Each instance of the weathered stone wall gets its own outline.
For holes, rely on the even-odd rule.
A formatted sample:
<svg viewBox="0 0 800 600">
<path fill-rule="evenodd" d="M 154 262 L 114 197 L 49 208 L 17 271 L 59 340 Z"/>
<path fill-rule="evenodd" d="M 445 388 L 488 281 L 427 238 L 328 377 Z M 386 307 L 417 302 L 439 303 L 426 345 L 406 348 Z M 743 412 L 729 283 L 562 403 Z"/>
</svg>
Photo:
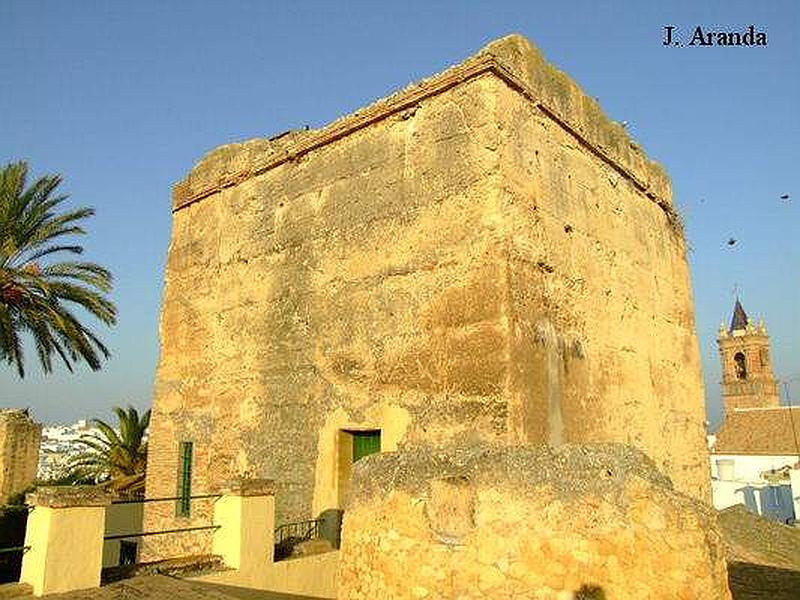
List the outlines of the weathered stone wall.
<svg viewBox="0 0 800 600">
<path fill-rule="evenodd" d="M 0 505 L 5 504 L 10 497 L 23 491 L 31 485 L 36 478 L 41 438 L 42 425 L 33 421 L 28 415 L 26 411 L 12 409 L 0 410 Z"/>
<path fill-rule="evenodd" d="M 146 489 L 150 497 L 175 495 L 179 442 L 195 441 L 194 492 L 206 492 L 233 475 L 271 478 L 277 482 L 277 522 L 307 518 L 342 502 L 340 429 L 382 429 L 385 450 L 420 441 L 436 444 L 467 437 L 509 443 L 595 439 L 629 441 L 649 452 L 683 489 L 703 497 L 708 491 L 702 424 L 702 389 L 683 239 L 673 224 L 667 177 L 567 79 L 541 60 L 525 39 L 513 36 L 497 42 L 464 63 L 321 129 L 221 147 L 205 157 L 175 189 L 173 226 L 161 320 L 162 353 L 157 376 Z M 204 523 L 210 511 L 197 510 L 192 519 L 174 519 L 174 506 L 166 504 L 147 506 L 145 529 Z M 185 548 L 206 546 L 193 535 L 185 539 Z"/>
<path fill-rule="evenodd" d="M 533 97 L 507 85 L 498 88 L 497 115 L 501 133 L 501 210 L 508 255 L 511 333 L 510 409 L 516 440 L 532 443 L 611 441 L 631 444 L 646 452 L 672 479 L 678 489 L 697 497 L 709 499 L 703 386 L 685 241 L 672 202 L 670 184 L 660 167 L 648 162 L 618 124 L 604 122 L 596 101 L 584 95 L 574 82 L 545 63 L 539 52 L 519 38 L 498 48 Z"/>
<path fill-rule="evenodd" d="M 352 500 L 346 509 L 338 581 L 338 598 L 349 600 L 372 598 L 470 598 L 554 600 L 636 598 L 672 600 L 729 599 L 724 549 L 713 508 L 672 490 L 670 483 L 641 452 L 615 445 L 567 446 L 555 450 L 545 447 L 476 447 L 442 450 L 415 448 L 408 451 L 370 456 L 357 465 Z"/>
<path fill-rule="evenodd" d="M 318 461 L 318 447 L 328 442 L 319 435 L 330 415 L 343 410 L 350 425 L 387 426 L 369 418 L 377 404 L 387 416 L 405 412 L 412 417 L 404 437 L 442 439 L 477 429 L 490 438 L 502 437 L 506 430 L 506 406 L 502 393 L 505 326 L 501 319 L 502 273 L 488 224 L 494 217 L 492 174 L 497 164 L 491 147 L 497 135 L 493 103 L 497 81 L 482 76 L 416 107 L 412 114 L 399 114 L 175 212 L 161 325 L 162 349 L 151 430 L 147 490 L 150 496 L 169 496 L 175 493 L 179 441 L 194 441 L 197 450 L 194 489 L 203 492 L 233 473 L 272 476 L 277 483 L 277 523 L 311 517 L 316 471 L 333 471 Z M 283 140 L 219 149 L 193 171 L 191 182 L 223 171 L 246 152 L 279 153 Z M 174 516 L 174 506 L 148 507 L 148 529 L 161 527 Z M 194 524 L 208 519 L 199 511 Z"/>
</svg>

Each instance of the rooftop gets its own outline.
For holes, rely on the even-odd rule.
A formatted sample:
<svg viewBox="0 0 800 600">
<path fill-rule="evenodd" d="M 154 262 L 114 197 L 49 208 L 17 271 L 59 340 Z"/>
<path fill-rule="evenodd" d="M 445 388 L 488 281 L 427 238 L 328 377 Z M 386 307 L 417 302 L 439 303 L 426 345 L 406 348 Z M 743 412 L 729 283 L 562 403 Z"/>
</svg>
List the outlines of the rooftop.
<svg viewBox="0 0 800 600">
<path fill-rule="evenodd" d="M 792 455 L 800 455 L 800 407 L 775 407 L 773 408 L 735 409 L 727 414 L 723 423 L 716 435 L 714 454 Z"/>
</svg>

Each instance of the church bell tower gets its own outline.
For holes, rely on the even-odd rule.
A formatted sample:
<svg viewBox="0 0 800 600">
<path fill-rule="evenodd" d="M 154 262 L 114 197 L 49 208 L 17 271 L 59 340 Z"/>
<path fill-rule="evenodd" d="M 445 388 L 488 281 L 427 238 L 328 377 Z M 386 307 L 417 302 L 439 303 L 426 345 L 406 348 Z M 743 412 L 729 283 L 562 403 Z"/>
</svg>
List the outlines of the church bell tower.
<svg viewBox="0 0 800 600">
<path fill-rule="evenodd" d="M 730 326 L 720 325 L 718 343 L 722 366 L 722 395 L 726 413 L 739 408 L 767 408 L 780 406 L 779 387 L 772 370 L 769 335 L 763 320 L 757 326 L 751 323 L 737 297 Z"/>
</svg>

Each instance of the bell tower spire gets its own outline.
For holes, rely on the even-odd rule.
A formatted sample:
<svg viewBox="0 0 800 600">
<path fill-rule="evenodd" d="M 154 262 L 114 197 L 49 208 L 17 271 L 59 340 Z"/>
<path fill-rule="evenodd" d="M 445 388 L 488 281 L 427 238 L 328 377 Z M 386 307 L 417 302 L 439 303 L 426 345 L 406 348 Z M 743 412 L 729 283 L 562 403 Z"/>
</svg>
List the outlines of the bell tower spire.
<svg viewBox="0 0 800 600">
<path fill-rule="evenodd" d="M 748 322 L 748 318 L 737 295 L 736 299 L 733 314 L 729 331 L 732 332 L 736 330 L 746 330 Z"/>
<path fill-rule="evenodd" d="M 763 408 L 780 406 L 779 386 L 773 374 L 770 352 L 770 341 L 766 326 L 762 320 L 757 326 L 751 323 L 737 295 L 729 328 L 721 324 L 717 340 L 722 364 L 722 395 L 726 413 L 738 408 Z"/>
</svg>

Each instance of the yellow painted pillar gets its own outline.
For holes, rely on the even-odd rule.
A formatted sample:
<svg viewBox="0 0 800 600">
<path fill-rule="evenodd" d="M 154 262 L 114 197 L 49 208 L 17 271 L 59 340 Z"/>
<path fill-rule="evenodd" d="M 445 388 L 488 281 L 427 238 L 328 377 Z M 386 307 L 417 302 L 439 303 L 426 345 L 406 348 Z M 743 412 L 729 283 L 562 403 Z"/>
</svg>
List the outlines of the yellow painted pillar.
<svg viewBox="0 0 800 600">
<path fill-rule="evenodd" d="M 214 522 L 219 528 L 215 530 L 213 540 L 213 553 L 222 557 L 226 566 L 244 572 L 251 572 L 263 569 L 273 562 L 274 542 L 274 484 L 272 480 L 250 479 L 242 479 L 229 482 L 223 489 L 223 496 L 216 501 L 214 509 Z"/>
<path fill-rule="evenodd" d="M 94 486 L 60 486 L 40 488 L 27 496 L 26 501 L 34 509 L 28 514 L 25 543 L 29 548 L 23 557 L 20 581 L 31 585 L 36 596 L 53 593 L 99 587 L 102 564 L 103 539 L 106 509 L 111 500 L 105 491 Z"/>
</svg>

